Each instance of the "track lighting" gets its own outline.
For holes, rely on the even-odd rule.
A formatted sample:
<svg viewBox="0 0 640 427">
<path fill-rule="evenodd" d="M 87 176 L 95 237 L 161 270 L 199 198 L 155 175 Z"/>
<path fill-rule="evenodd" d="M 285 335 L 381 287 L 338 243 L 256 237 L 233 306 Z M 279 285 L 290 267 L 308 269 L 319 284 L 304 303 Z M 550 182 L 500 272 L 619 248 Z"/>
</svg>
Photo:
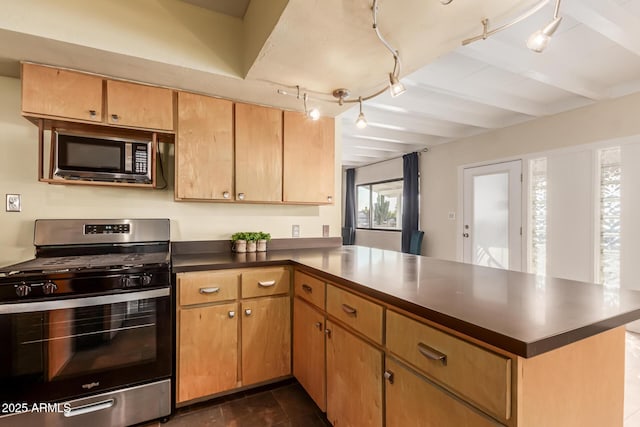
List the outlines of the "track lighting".
<svg viewBox="0 0 640 427">
<path fill-rule="evenodd" d="M 360 111 L 355 123 L 358 128 L 363 129 L 367 127 L 367 121 L 362 110 L 362 97 L 360 97 L 359 100 Z"/>
<path fill-rule="evenodd" d="M 535 52 L 542 52 L 547 46 L 550 41 L 551 37 L 557 29 L 563 17 L 558 16 L 559 12 L 560 0 L 556 0 L 554 15 L 554 19 L 542 29 L 537 31 L 530 36 L 527 41 L 527 47 Z M 482 34 L 461 41 L 463 46 L 479 40 L 485 40 L 490 36 L 509 27 L 518 23 L 531 16 L 548 4 L 550 0 L 543 0 L 529 10 L 507 23 L 499 27 L 489 30 L 489 20 L 485 18 L 481 21 L 483 28 Z"/>
<path fill-rule="evenodd" d="M 305 93 L 303 95 L 303 103 L 305 114 L 308 118 L 315 121 L 319 119 L 320 117 L 320 113 L 318 109 L 314 108 L 308 109 L 307 105 L 308 95 L 309 94 Z M 298 94 L 299 92 L 299 86 L 298 88 Z"/>
<path fill-rule="evenodd" d="M 400 95 L 404 93 L 407 89 L 405 87 L 393 73 L 389 73 L 390 81 L 390 92 L 391 96 L 395 97 Z"/>
<path fill-rule="evenodd" d="M 531 50 L 537 53 L 540 53 L 545 50 L 550 42 L 551 38 L 559 26 L 562 20 L 562 17 L 558 16 L 559 12 L 560 0 L 557 0 L 554 13 L 554 19 L 543 28 L 533 33 L 527 40 L 527 47 Z"/>
</svg>

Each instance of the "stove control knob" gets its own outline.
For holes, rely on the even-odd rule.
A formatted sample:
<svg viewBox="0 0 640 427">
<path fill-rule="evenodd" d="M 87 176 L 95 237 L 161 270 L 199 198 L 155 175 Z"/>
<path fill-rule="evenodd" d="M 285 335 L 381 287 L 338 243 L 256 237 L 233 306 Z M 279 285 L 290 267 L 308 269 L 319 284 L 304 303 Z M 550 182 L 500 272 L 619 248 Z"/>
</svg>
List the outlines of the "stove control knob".
<svg viewBox="0 0 640 427">
<path fill-rule="evenodd" d="M 151 275 L 149 274 L 145 274 L 141 277 L 141 281 L 143 286 L 147 286 L 151 283 L 152 279 Z"/>
<path fill-rule="evenodd" d="M 42 287 L 44 294 L 48 294 L 46 295 L 52 294 L 58 289 L 57 285 L 53 282 L 51 281 L 47 281 Z"/>
<path fill-rule="evenodd" d="M 20 297 L 24 297 L 28 296 L 31 291 L 31 287 L 25 283 L 23 281 L 23 283 L 17 286 L 16 289 L 16 294 Z"/>
</svg>

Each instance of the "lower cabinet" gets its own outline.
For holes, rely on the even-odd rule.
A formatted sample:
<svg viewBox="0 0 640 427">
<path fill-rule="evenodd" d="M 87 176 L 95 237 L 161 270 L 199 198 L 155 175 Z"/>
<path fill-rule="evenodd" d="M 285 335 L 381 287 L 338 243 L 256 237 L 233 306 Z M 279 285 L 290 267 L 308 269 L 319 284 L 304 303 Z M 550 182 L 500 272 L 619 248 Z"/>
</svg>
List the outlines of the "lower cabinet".
<svg viewBox="0 0 640 427">
<path fill-rule="evenodd" d="M 326 343 L 327 383 L 327 417 L 334 426 L 345 427 L 358 427 L 362 426 L 375 427 L 383 425 L 383 385 L 382 376 L 383 352 L 380 350 L 330 321 L 326 321 L 327 335 Z"/>
<path fill-rule="evenodd" d="M 387 358 L 385 376 L 387 380 L 385 391 L 386 427 L 482 427 L 499 426 L 502 425 L 476 411 L 401 365 L 392 359 Z"/>
<path fill-rule="evenodd" d="M 232 389 L 237 386 L 237 370 L 238 356 L 237 352 L 238 328 L 237 303 L 183 309 L 179 311 L 177 348 L 179 361 L 177 374 L 178 382 L 176 401 L 182 402 Z"/>
<path fill-rule="evenodd" d="M 325 339 L 324 328 L 325 316 L 297 296 L 294 300 L 293 343 L 293 374 L 321 410 L 326 412 L 325 365 Z"/>
<path fill-rule="evenodd" d="M 275 378 L 291 375 L 291 356 L 290 299 L 287 295 L 278 297 L 265 297 L 242 301 L 242 341 L 242 385 L 249 385 Z"/>
</svg>

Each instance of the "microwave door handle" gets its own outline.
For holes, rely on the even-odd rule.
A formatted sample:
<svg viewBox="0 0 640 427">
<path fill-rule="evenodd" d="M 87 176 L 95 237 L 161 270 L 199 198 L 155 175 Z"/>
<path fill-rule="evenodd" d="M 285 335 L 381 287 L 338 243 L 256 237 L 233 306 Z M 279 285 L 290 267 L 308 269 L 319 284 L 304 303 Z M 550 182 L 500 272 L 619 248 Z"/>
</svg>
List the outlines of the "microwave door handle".
<svg viewBox="0 0 640 427">
<path fill-rule="evenodd" d="M 77 298 L 71 298 L 59 300 L 30 302 L 9 303 L 0 305 L 0 315 L 9 314 L 31 313 L 35 312 L 84 307 L 113 304 L 116 303 L 156 298 L 165 297 L 170 295 L 170 287 L 165 288 L 111 295 L 107 295 Z"/>
</svg>

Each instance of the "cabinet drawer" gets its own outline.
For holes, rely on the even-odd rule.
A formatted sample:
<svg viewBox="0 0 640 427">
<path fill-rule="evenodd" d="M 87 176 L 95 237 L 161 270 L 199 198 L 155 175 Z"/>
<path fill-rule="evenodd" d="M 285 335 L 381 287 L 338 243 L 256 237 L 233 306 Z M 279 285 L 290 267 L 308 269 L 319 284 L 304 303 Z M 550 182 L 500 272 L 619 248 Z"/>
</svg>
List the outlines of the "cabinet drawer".
<svg viewBox="0 0 640 427">
<path fill-rule="evenodd" d="M 240 273 L 218 272 L 190 272 L 177 274 L 177 282 L 179 299 L 178 303 L 182 306 L 229 300 L 237 299 L 237 297 Z"/>
<path fill-rule="evenodd" d="M 470 407 L 419 376 L 410 371 L 392 359 L 386 358 L 386 374 L 391 375 L 386 386 L 386 427 L 422 426 L 427 427 L 484 427 L 499 426 L 500 424 Z"/>
<path fill-rule="evenodd" d="M 288 269 L 281 267 L 277 268 L 254 269 L 242 273 L 242 297 L 247 298 L 279 294 L 288 293 L 290 288 L 290 273 Z"/>
<path fill-rule="evenodd" d="M 497 354 L 394 312 L 387 311 L 386 347 L 393 353 L 465 399 L 474 403 L 490 413 L 505 420 L 511 417 L 511 359 Z"/>
<path fill-rule="evenodd" d="M 325 309 L 325 283 L 321 280 L 313 277 L 301 272 L 295 271 L 294 278 L 295 294 L 323 310 Z"/>
<path fill-rule="evenodd" d="M 334 317 L 378 343 L 382 344 L 382 330 L 383 308 L 380 306 L 355 295 L 330 285 L 327 285 L 327 313 Z"/>
</svg>

